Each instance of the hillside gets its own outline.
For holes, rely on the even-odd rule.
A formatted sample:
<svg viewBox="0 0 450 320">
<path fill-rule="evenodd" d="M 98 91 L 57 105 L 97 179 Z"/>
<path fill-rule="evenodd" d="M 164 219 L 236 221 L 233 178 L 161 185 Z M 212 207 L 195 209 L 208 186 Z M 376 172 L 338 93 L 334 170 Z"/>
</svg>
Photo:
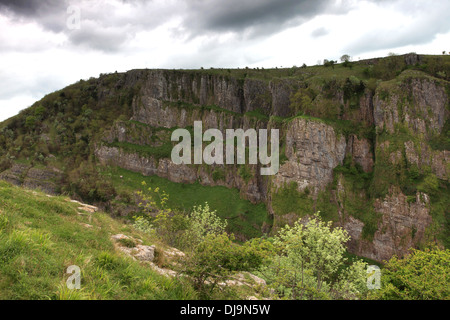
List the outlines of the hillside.
<svg viewBox="0 0 450 320">
<path fill-rule="evenodd" d="M 79 203 L 71 202 L 69 198 L 62 196 L 53 196 L 12 186 L 1 180 L 0 188 L 0 300 L 45 300 L 114 299 L 172 299 L 177 300 L 197 298 L 193 289 L 187 283 L 160 274 L 141 261 L 130 259 L 119 250 L 110 236 L 124 233 L 142 240 L 144 245 L 157 244 L 161 251 L 165 248 L 146 234 L 137 231 L 129 225 L 119 222 L 102 212 L 91 212 Z M 70 275 L 66 273 L 70 265 L 79 266 L 81 271 L 81 290 L 69 290 L 66 285 Z"/>
<path fill-rule="evenodd" d="M 279 69 L 138 70 L 108 74 L 78 82 L 45 97 L 17 115 L 0 124 L 0 178 L 20 186 L 39 189 L 51 194 L 64 194 L 97 205 L 114 216 L 131 216 L 139 211 L 139 199 L 134 193 L 144 179 L 150 186 L 164 188 L 170 195 L 171 206 L 183 211 L 208 201 L 228 223 L 228 231 L 233 232 L 240 241 L 265 234 L 273 234 L 282 226 L 317 211 L 325 218 L 346 229 L 352 238 L 347 247 L 351 253 L 378 261 L 405 254 L 409 248 L 435 242 L 448 248 L 450 236 L 449 211 L 449 150 L 450 56 L 407 55 L 330 65 Z M 203 128 L 276 128 L 280 130 L 280 171 L 274 176 L 260 176 L 258 165 L 175 165 L 170 161 L 171 133 L 176 128 L 191 128 L 195 120 L 203 120 Z"/>
</svg>

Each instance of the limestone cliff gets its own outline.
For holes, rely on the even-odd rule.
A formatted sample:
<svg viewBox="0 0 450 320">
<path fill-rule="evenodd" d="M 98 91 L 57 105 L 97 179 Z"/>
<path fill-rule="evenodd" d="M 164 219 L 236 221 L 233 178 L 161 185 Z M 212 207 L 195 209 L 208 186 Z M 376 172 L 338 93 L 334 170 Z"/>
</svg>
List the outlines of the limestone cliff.
<svg viewBox="0 0 450 320">
<path fill-rule="evenodd" d="M 223 185 L 241 190 L 241 195 L 253 202 L 265 201 L 274 219 L 274 225 L 281 226 L 293 212 L 277 212 L 271 202 L 273 194 L 294 182 L 299 197 L 306 189 L 313 209 L 319 208 L 317 201 L 323 201 L 323 193 L 329 191 L 326 199 L 338 208 L 339 217 L 336 223 L 345 227 L 353 237 L 348 246 L 352 252 L 377 260 L 387 259 L 394 254 L 403 255 L 411 247 L 422 241 L 426 230 L 432 223 L 429 195 L 419 191 L 411 194 L 418 200 L 408 202 L 408 196 L 393 187 L 396 181 L 388 180 L 381 183 L 388 188 L 387 192 L 370 194 L 365 190 L 341 190 L 332 184 L 336 179 L 335 169 L 344 166 L 345 159 L 360 167 L 361 173 L 380 175 L 376 167 L 386 158 L 389 165 L 396 166 L 407 163 L 401 170 L 407 173 L 411 165 L 415 165 L 420 172 L 427 172 L 427 168 L 440 179 L 448 181 L 448 150 L 433 150 L 427 141 L 441 132 L 448 117 L 448 97 L 446 91 L 447 83 L 416 71 L 404 71 L 397 79 L 380 83 L 374 94 L 365 90 L 358 100 L 358 108 L 351 107 L 338 87 L 329 100 L 341 104 L 343 121 L 350 119 L 350 126 L 355 125 L 354 133 L 343 132 L 334 123 L 306 116 L 296 117 L 289 121 L 278 122 L 268 117 L 255 118 L 245 113 L 256 110 L 266 116 L 292 116 L 294 112 L 291 106 L 293 92 L 306 85 L 297 79 L 267 82 L 251 79 L 239 80 L 221 75 L 204 75 L 158 70 L 145 73 L 140 92 L 133 98 L 133 114 L 131 119 L 154 128 L 190 127 L 195 120 L 202 120 L 204 130 L 211 128 L 279 128 L 283 135 L 283 161 L 277 174 L 266 181 L 259 176 L 256 166 L 248 166 L 253 177 L 244 180 L 239 174 L 237 165 L 220 166 L 224 173 L 221 179 L 213 179 L 213 173 L 218 167 L 186 165 L 175 165 L 167 158 L 157 158 L 128 152 L 115 145 L 100 145 L 96 150 L 96 155 L 102 163 L 114 163 L 122 167 L 148 175 L 154 174 L 181 183 L 193 183 L 197 181 L 205 185 Z M 339 192 L 355 193 L 362 192 L 366 194 L 359 198 L 373 215 L 371 232 L 365 237 L 362 231 L 366 224 L 350 213 L 345 203 L 339 203 L 336 196 Z M 149 142 L 127 138 L 129 128 L 117 123 L 106 139 L 109 143 L 115 140 L 141 144 Z M 374 139 L 357 131 L 356 126 L 361 123 L 368 127 L 372 126 L 378 131 Z M 398 146 L 399 136 L 406 139 Z M 372 184 L 380 183 L 375 178 Z"/>
<path fill-rule="evenodd" d="M 5 162 L 0 161 L 0 177 L 24 185 L 41 187 L 56 192 L 58 183 L 66 178 L 67 173 L 51 167 L 58 162 L 49 156 L 57 154 L 68 163 L 82 161 L 67 156 L 72 150 L 84 150 L 86 160 L 91 149 L 100 164 L 110 164 L 147 175 L 157 175 L 179 183 L 198 183 L 208 186 L 218 185 L 239 189 L 242 197 L 254 203 L 264 202 L 274 219 L 272 231 L 318 210 L 327 218 L 348 230 L 352 238 L 348 246 L 351 252 L 380 261 L 395 254 L 404 255 L 410 247 L 421 245 L 425 240 L 448 238 L 448 184 L 450 176 L 448 141 L 449 96 L 450 88 L 446 60 L 412 54 L 404 56 L 367 60 L 352 64 L 352 69 L 339 65 L 332 69 L 323 67 L 259 70 L 248 69 L 232 70 L 134 70 L 121 74 L 104 75 L 99 78 L 80 83 L 78 109 L 74 107 L 74 89 L 58 93 L 45 101 L 48 110 L 54 110 L 46 123 L 34 109 L 24 115 L 43 122 L 39 132 L 28 119 L 26 127 L 13 118 L 1 131 L 4 135 L 0 142 L 5 149 L 0 155 L 7 158 Z M 202 120 L 204 130 L 211 128 L 226 129 L 270 128 L 280 129 L 280 170 L 275 176 L 260 176 L 260 165 L 176 165 L 170 161 L 171 133 L 175 128 L 191 128 L 196 120 Z M 17 158 L 31 158 L 33 154 L 17 147 L 18 143 L 27 139 L 11 131 L 14 126 L 18 132 L 32 131 L 40 138 L 28 147 L 41 148 L 35 156 L 44 155 L 45 169 L 37 169 L 31 165 L 1 165 Z M 110 117 L 98 120 L 95 134 L 84 130 L 92 112 L 97 109 Z M 64 127 L 63 119 L 78 132 L 73 134 Z M 77 120 L 63 118 L 68 111 L 77 116 Z M 45 149 L 42 140 L 49 146 Z"/>
</svg>

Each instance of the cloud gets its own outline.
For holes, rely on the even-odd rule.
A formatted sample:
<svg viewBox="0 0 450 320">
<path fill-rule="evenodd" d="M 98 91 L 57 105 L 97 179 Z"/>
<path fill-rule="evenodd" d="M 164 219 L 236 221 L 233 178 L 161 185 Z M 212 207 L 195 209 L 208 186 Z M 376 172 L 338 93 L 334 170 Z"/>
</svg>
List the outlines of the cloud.
<svg viewBox="0 0 450 320">
<path fill-rule="evenodd" d="M 175 35 L 184 37 L 188 40 L 201 36 L 216 36 L 226 33 L 232 33 L 246 39 L 272 35 L 288 27 L 300 24 L 320 13 L 329 12 L 340 12 L 346 6 L 347 0 L 338 5 L 332 0 L 280 0 L 276 1 L 270 0 L 203 0 L 189 1 L 175 0 L 171 1 L 115 0 L 92 1 L 82 0 L 0 0 L 0 11 L 14 18 L 34 21 L 48 31 L 66 34 L 71 44 L 107 52 L 120 50 L 127 40 L 131 39 L 139 32 L 152 30 L 174 19 L 179 22 L 178 27 L 173 29 Z M 67 9 L 69 5 L 78 6 L 81 10 L 81 30 L 68 30 L 66 23 L 68 16 Z"/>
<path fill-rule="evenodd" d="M 344 51 L 356 54 L 386 49 L 398 48 L 410 45 L 419 45 L 432 42 L 438 34 L 444 34 L 450 31 L 450 19 L 448 19 L 448 12 L 450 12 L 450 2 L 446 1 L 435 2 L 431 5 L 425 2 L 399 0 L 389 6 L 384 8 L 379 7 L 380 11 L 376 16 L 385 16 L 391 23 L 383 25 L 378 24 L 374 25 L 358 37 L 346 45 Z M 392 16 L 386 17 L 388 9 Z M 373 23 L 368 21 L 369 26 Z M 383 8 L 386 11 L 383 15 Z"/>
<path fill-rule="evenodd" d="M 131 36 L 123 27 L 110 27 L 100 26 L 96 23 L 92 21 L 83 21 L 83 27 L 78 30 L 73 30 L 68 36 L 70 42 L 74 45 L 107 52 L 115 52 L 120 50 L 124 44 Z"/>
<path fill-rule="evenodd" d="M 183 24 L 194 36 L 213 33 L 232 32 L 240 34 L 247 38 L 257 37 L 263 35 L 270 35 L 276 33 L 285 28 L 293 25 L 297 25 L 321 13 L 336 9 L 331 0 L 318 0 L 314 1 L 300 0 L 281 0 L 277 1 L 267 0 L 252 0 L 248 1 L 236 0 L 231 0 L 225 1 L 219 0 L 201 1 L 194 1 L 187 9 L 187 13 L 184 19 Z"/>
<path fill-rule="evenodd" d="M 0 12 L 9 16 L 14 19 L 25 20 L 29 21 L 30 20 L 34 21 L 41 25 L 46 29 L 56 32 L 62 31 L 65 27 L 67 3 L 67 0 L 0 0 Z"/>
<path fill-rule="evenodd" d="M 51 11 L 60 10 L 63 8 L 67 7 L 64 0 L 0 0 L 0 10 L 15 14 L 16 15 L 30 17 L 34 16 L 35 17 L 43 13 Z"/>
<path fill-rule="evenodd" d="M 322 27 L 315 29 L 311 34 L 311 36 L 315 38 L 323 36 L 328 34 L 329 32 L 330 31 L 323 27 Z"/>
</svg>

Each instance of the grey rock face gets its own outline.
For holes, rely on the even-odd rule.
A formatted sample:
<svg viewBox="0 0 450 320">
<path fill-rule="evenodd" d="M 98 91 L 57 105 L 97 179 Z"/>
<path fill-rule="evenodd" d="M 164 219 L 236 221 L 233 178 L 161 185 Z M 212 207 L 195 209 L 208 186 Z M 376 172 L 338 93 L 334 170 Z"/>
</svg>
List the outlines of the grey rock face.
<svg viewBox="0 0 450 320">
<path fill-rule="evenodd" d="M 285 143 L 285 161 L 280 167 L 278 174 L 265 180 L 260 177 L 258 166 L 248 166 L 252 176 L 244 181 L 239 172 L 239 166 L 233 165 L 214 166 L 190 165 L 174 165 L 170 159 L 156 159 L 99 144 L 96 149 L 96 154 L 101 163 L 110 163 L 147 175 L 156 175 L 181 183 L 193 183 L 198 181 L 202 184 L 211 186 L 220 185 L 239 189 L 243 197 L 255 203 L 264 201 L 272 214 L 271 193 L 286 184 L 296 182 L 299 191 L 309 188 L 313 198 L 333 181 L 335 166 L 342 165 L 346 155 L 368 173 L 373 171 L 376 164 L 374 150 L 387 153 L 387 157 L 392 164 L 400 164 L 404 159 L 420 168 L 430 167 L 437 177 L 444 180 L 449 178 L 449 152 L 432 150 L 426 142 L 408 141 L 404 143 L 404 152 L 399 149 L 390 150 L 390 141 L 375 142 L 355 134 L 344 136 L 336 133 L 334 127 L 323 122 L 304 118 L 295 118 L 281 125 L 262 119 L 252 119 L 243 115 L 247 112 L 256 111 L 267 116 L 293 116 L 290 106 L 291 95 L 302 85 L 298 80 L 282 79 L 267 81 L 255 79 L 237 79 L 223 75 L 163 70 L 141 70 L 128 73 L 124 81 L 125 86 L 141 85 L 133 100 L 133 120 L 155 127 L 171 128 L 192 126 L 194 121 L 202 120 L 203 130 L 217 128 L 223 131 L 229 128 L 278 128 Z M 408 70 L 401 75 L 401 81 L 391 82 L 378 88 L 374 95 L 368 88 L 359 98 L 359 110 L 344 102 L 343 93 L 338 90 L 332 98 L 333 102 L 341 105 L 342 120 L 359 121 L 366 125 L 374 125 L 380 133 L 383 129 L 394 135 L 398 126 L 405 126 L 414 134 L 430 137 L 441 132 L 448 114 L 446 110 L 448 98 L 444 88 L 438 83 L 420 73 Z M 382 218 L 372 242 L 362 238 L 364 223 L 353 217 L 345 215 L 345 209 L 340 202 L 338 211 L 342 219 L 341 223 L 353 238 L 348 245 L 351 252 L 378 260 L 386 259 L 395 254 L 402 254 L 423 238 L 425 228 L 431 223 L 426 195 L 420 193 L 412 204 L 401 192 L 392 189 L 384 199 L 376 199 L 374 209 Z M 157 145 L 147 132 L 136 133 L 137 127 L 121 126 L 119 122 L 104 140 L 110 142 L 114 140 L 141 145 Z M 408 65 L 417 63 L 421 57 L 407 54 L 405 61 Z M 337 197 L 346 192 L 344 186 L 338 184 L 332 195 Z M 283 222 L 291 223 L 298 218 L 294 214 L 285 214 Z M 223 170 L 219 179 L 212 174 L 217 170 Z"/>
<path fill-rule="evenodd" d="M 290 122 L 286 134 L 286 155 L 288 159 L 280 168 L 279 173 L 272 179 L 275 186 L 279 187 L 292 182 L 296 182 L 300 191 L 308 187 L 316 192 L 324 188 L 333 178 L 333 170 L 337 165 L 342 164 L 345 156 L 346 146 L 345 136 L 337 135 L 332 127 L 320 122 L 298 118 Z"/>
<path fill-rule="evenodd" d="M 429 198 L 426 194 L 417 192 L 415 202 L 410 203 L 405 195 L 397 190 L 392 189 L 389 195 L 384 200 L 378 199 L 375 203 L 375 209 L 382 217 L 380 223 L 372 241 L 362 239 L 362 231 L 364 224 L 360 221 L 350 216 L 346 220 L 343 226 L 349 233 L 351 239 L 348 245 L 351 252 L 378 261 L 388 260 L 394 255 L 401 256 L 405 255 L 411 247 L 422 240 L 425 236 L 425 231 L 432 221 L 429 210 Z"/>
<path fill-rule="evenodd" d="M 407 125 L 415 134 L 422 134 L 429 137 L 434 133 L 439 134 L 443 128 L 446 116 L 446 106 L 448 103 L 448 98 L 443 87 L 431 80 L 426 78 L 412 78 L 395 86 L 391 89 L 383 88 L 378 89 L 374 99 L 374 118 L 376 127 L 381 131 L 384 126 L 389 133 L 395 133 L 394 125 L 402 123 Z M 405 76 L 413 76 L 412 71 L 404 71 Z M 387 98 L 385 92 L 390 92 Z"/>
</svg>

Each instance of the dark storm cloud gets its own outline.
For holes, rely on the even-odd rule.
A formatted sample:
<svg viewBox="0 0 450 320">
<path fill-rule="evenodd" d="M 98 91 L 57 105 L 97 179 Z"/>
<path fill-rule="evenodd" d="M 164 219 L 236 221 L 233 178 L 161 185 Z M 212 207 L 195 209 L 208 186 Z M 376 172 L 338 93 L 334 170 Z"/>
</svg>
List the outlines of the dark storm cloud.
<svg viewBox="0 0 450 320">
<path fill-rule="evenodd" d="M 118 51 L 126 40 L 131 37 L 127 32 L 123 32 L 123 29 L 111 27 L 105 28 L 106 27 L 99 28 L 95 26 L 91 28 L 87 26 L 87 23 L 85 23 L 83 28 L 78 29 L 80 30 L 75 30 L 69 34 L 69 38 L 71 43 L 85 47 L 98 50 L 107 52 L 111 52 Z"/>
<path fill-rule="evenodd" d="M 61 9 L 66 7 L 64 0 L 0 0 L 0 10 L 7 11 L 15 14 L 29 17 L 34 16 L 57 9 Z"/>
<path fill-rule="evenodd" d="M 317 15 L 324 13 L 342 13 L 347 12 L 350 7 L 350 1 L 342 1 L 340 5 L 335 5 L 335 1 L 331 0 L 317 0 L 313 1 L 305 0 L 251 0 L 247 1 L 239 0 L 230 0 L 226 1 L 218 0 L 201 0 L 197 1 L 193 1 L 187 9 L 187 13 L 183 23 L 193 36 L 226 32 L 233 32 L 244 36 L 247 38 L 252 38 L 260 36 L 268 36 L 278 32 L 288 27 L 299 25 Z"/>
<path fill-rule="evenodd" d="M 14 19 L 19 19 L 36 21 L 46 29 L 55 32 L 60 32 L 65 28 L 66 10 L 68 6 L 65 0 L 0 0 L 0 12 L 12 17 Z"/>
<path fill-rule="evenodd" d="M 208 0 L 159 2 L 139 0 L 123 0 L 115 2 L 102 2 L 74 0 L 0 0 L 0 10 L 10 15 L 35 21 L 49 31 L 67 33 L 72 44 L 107 51 L 117 50 L 129 39 L 142 30 L 150 30 L 168 21 L 173 17 L 178 17 L 181 22 L 178 36 L 186 36 L 191 38 L 203 35 L 215 35 L 227 32 L 232 32 L 250 38 L 263 35 L 269 35 L 277 32 L 288 26 L 298 24 L 322 12 L 338 9 L 332 5 L 333 0 L 318 0 L 314 1 L 304 0 L 226 0 Z M 79 5 L 81 9 L 82 25 L 82 30 L 68 30 L 66 26 L 67 10 L 68 5 Z M 124 4 L 131 8 L 127 14 L 122 14 L 121 10 Z M 89 21 L 87 28 L 84 21 Z"/>
</svg>

